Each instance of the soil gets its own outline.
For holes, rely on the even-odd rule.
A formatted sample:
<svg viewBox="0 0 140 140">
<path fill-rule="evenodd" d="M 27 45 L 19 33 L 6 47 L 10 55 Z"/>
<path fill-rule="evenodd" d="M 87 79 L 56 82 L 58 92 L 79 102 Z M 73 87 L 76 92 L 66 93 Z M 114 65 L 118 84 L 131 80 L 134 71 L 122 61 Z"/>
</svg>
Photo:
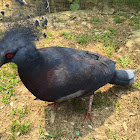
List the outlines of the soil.
<svg viewBox="0 0 140 140">
<path fill-rule="evenodd" d="M 136 140 L 140 139 L 140 102 L 139 104 L 140 96 L 140 91 L 135 85 L 140 79 L 140 74 L 137 74 L 136 78 L 136 82 L 128 86 L 117 86 L 108 84 L 103 87 L 96 92 L 94 97 L 92 114 L 94 122 L 92 123 L 89 118 L 84 126 L 83 124 L 84 116 L 80 115 L 86 111 L 88 104 L 89 97 L 77 99 L 70 101 L 65 102 L 58 105 L 57 110 L 55 110 L 54 106 L 48 106 L 46 102 L 38 100 L 34 100 L 35 98 L 25 87 L 21 81 L 15 88 L 15 93 L 18 100 L 13 100 L 12 96 L 9 104 L 2 103 L 0 100 L 0 140 L 8 140 L 12 139 L 11 134 L 10 126 L 12 123 L 13 118 L 10 114 L 13 108 L 24 108 L 26 104 L 28 109 L 30 113 L 25 115 L 22 119 L 23 123 L 29 120 L 30 128 L 28 132 L 24 135 L 16 134 L 16 140 L 33 140 L 44 139 L 42 136 L 46 136 L 50 137 L 55 135 L 56 138 L 46 138 L 46 139 L 67 140 L 94 140 Z M 51 33 L 52 35 L 45 39 L 42 37 L 36 44 L 37 48 L 52 46 L 65 46 L 89 51 L 96 52 L 109 57 L 103 46 L 102 41 L 93 41 L 86 44 L 82 45 L 71 39 L 66 39 L 62 34 L 62 32 L 68 32 L 73 35 L 86 34 L 95 29 L 99 32 L 103 32 L 107 30 L 109 26 L 111 26 L 116 29 L 116 35 L 112 36 L 116 42 L 117 49 L 113 53 L 111 57 L 112 60 L 118 60 L 123 57 L 129 56 L 130 62 L 129 66 L 122 67 L 117 62 L 116 67 L 118 69 L 134 69 L 140 66 L 140 55 L 134 50 L 139 50 L 139 46 L 134 48 L 133 52 L 129 52 L 125 44 L 127 40 L 132 33 L 133 27 L 129 25 L 129 20 L 127 19 L 122 23 L 116 24 L 113 19 L 113 15 L 95 15 L 91 12 L 87 11 L 80 11 L 78 12 L 66 12 L 54 14 L 47 15 L 49 22 L 47 30 L 42 31 Z M 91 17 L 95 17 L 102 18 L 104 24 L 95 24 L 90 21 Z M 56 16 L 56 21 L 52 24 L 54 15 Z M 39 133 L 40 128 L 43 132 Z M 0 68 L 5 70 L 5 67 Z M 51 136 L 48 134 L 53 134 Z"/>
</svg>

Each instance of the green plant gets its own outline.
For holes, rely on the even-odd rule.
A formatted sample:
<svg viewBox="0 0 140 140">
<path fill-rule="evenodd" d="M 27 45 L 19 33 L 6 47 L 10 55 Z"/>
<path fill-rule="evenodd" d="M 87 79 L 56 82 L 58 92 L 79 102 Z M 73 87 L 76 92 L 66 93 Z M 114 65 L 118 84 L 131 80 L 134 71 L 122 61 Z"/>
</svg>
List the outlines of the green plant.
<svg viewBox="0 0 140 140">
<path fill-rule="evenodd" d="M 129 56 L 124 57 L 126 58 L 119 58 L 119 60 L 115 62 L 118 62 L 120 65 L 124 67 L 125 66 L 130 66 L 129 63 L 130 63 Z"/>
<path fill-rule="evenodd" d="M 62 22 L 66 21 L 62 18 L 57 18 L 56 22 L 57 21 L 58 22 Z"/>
<path fill-rule="evenodd" d="M 140 14 L 136 14 L 138 15 L 134 15 L 134 16 L 130 18 L 130 23 L 129 24 L 130 26 L 134 26 L 135 29 L 140 29 Z"/>
<path fill-rule="evenodd" d="M 84 113 L 86 109 L 86 105 L 83 103 L 81 99 L 76 98 L 72 100 L 71 101 L 71 102 L 73 106 L 75 111 L 77 112 Z"/>
<path fill-rule="evenodd" d="M 98 107 L 103 106 L 108 106 L 113 105 L 113 102 L 110 97 L 106 96 L 102 96 L 102 92 L 98 91 L 100 92 L 96 92 L 96 97 L 98 99 L 93 102 L 93 105 Z M 109 95 L 109 94 L 108 93 L 108 95 Z"/>
<path fill-rule="evenodd" d="M 116 35 L 116 30 L 118 29 L 114 29 L 112 26 L 108 26 L 110 27 L 108 28 L 111 33 L 111 34 Z"/>
<path fill-rule="evenodd" d="M 56 131 L 56 135 L 53 130 L 50 130 L 50 134 L 45 135 L 41 138 L 47 138 L 45 139 L 50 138 L 59 138 L 66 134 L 66 131 L 61 131 L 61 129 L 57 129 Z"/>
<path fill-rule="evenodd" d="M 28 120 L 26 123 L 24 121 L 23 125 L 20 121 L 16 120 L 17 121 L 13 121 L 11 126 L 10 127 L 12 134 L 12 139 L 14 140 L 15 138 L 15 133 L 19 132 L 21 134 L 26 134 L 28 131 L 30 127 L 29 122 Z"/>
<path fill-rule="evenodd" d="M 96 17 L 92 17 L 90 20 L 91 23 L 99 24 L 103 24 L 103 20 L 100 18 Z"/>
<path fill-rule="evenodd" d="M 88 44 L 89 40 L 89 36 L 88 35 L 84 35 L 79 38 L 78 39 L 78 43 L 82 45 L 87 44 Z"/>
<path fill-rule="evenodd" d="M 24 117 L 26 113 L 27 115 L 29 112 L 29 110 L 27 110 L 27 105 L 23 108 L 25 109 L 22 109 L 12 108 L 12 110 L 11 114 L 13 117 L 18 116 L 20 118 Z"/>
<path fill-rule="evenodd" d="M 118 140 L 116 135 L 116 131 L 113 132 L 110 127 L 108 127 L 111 134 L 115 140 Z"/>
<path fill-rule="evenodd" d="M 126 137 L 122 137 L 122 140 L 127 140 L 127 138 Z"/>
<path fill-rule="evenodd" d="M 45 115 L 47 115 L 47 107 L 44 108 Z"/>
<path fill-rule="evenodd" d="M 72 11 L 76 11 L 80 8 L 79 1 L 80 0 L 74 0 L 74 1 L 70 6 L 70 10 Z"/>
<path fill-rule="evenodd" d="M 116 14 L 114 17 L 115 24 L 116 23 L 122 23 L 124 20 L 124 18 L 119 16 L 119 15 Z"/>
<path fill-rule="evenodd" d="M 38 134 L 43 135 L 44 133 L 44 132 L 41 127 L 42 126 L 40 126 L 37 132 Z"/>
<path fill-rule="evenodd" d="M 138 0 L 111 0 L 111 2 L 116 4 L 120 6 L 126 6 L 133 7 L 139 9 L 140 9 L 140 1 Z"/>
<path fill-rule="evenodd" d="M 2 97 L 1 100 L 3 103 L 9 104 L 10 100 L 10 97 L 7 95 L 6 95 Z"/>
<path fill-rule="evenodd" d="M 140 80 L 136 81 L 136 83 L 134 84 L 134 88 L 135 87 L 140 90 Z"/>
<path fill-rule="evenodd" d="M 72 39 L 73 40 L 74 39 L 74 35 L 70 33 L 64 32 L 62 32 L 62 36 L 64 36 L 64 38 L 68 39 Z"/>
</svg>

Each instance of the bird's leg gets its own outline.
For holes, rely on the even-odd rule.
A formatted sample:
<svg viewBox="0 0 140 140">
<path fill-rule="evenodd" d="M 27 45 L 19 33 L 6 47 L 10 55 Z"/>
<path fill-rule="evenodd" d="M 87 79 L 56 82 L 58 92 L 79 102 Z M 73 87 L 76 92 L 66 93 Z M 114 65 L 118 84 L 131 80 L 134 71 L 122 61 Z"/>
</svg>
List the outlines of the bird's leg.
<svg viewBox="0 0 140 140">
<path fill-rule="evenodd" d="M 54 110 L 57 110 L 58 103 L 54 102 L 52 102 L 48 104 L 45 106 L 49 106 L 54 105 Z"/>
<path fill-rule="evenodd" d="M 94 95 L 91 95 L 90 98 L 89 102 L 88 111 L 82 115 L 86 115 L 85 119 L 84 120 L 83 124 L 85 124 L 89 116 L 90 116 L 91 121 L 93 122 L 93 119 L 91 111 L 92 109 L 92 104 Z"/>
</svg>

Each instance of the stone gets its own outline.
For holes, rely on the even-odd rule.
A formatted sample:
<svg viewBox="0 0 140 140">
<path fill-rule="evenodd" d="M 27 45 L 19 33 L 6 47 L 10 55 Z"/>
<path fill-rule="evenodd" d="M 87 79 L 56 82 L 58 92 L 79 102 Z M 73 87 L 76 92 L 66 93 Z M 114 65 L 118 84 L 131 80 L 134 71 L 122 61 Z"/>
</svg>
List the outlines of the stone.
<svg viewBox="0 0 140 140">
<path fill-rule="evenodd" d="M 91 129 L 94 128 L 90 125 L 87 126 Z"/>
<path fill-rule="evenodd" d="M 80 23 L 83 25 L 84 25 L 88 24 L 85 22 Z"/>
<path fill-rule="evenodd" d="M 51 112 L 51 116 L 50 123 L 53 124 L 55 120 L 55 114 L 52 110 Z"/>
<path fill-rule="evenodd" d="M 124 122 L 123 125 L 124 130 L 127 131 L 128 128 L 126 122 Z"/>
<path fill-rule="evenodd" d="M 1 106 L 1 109 L 4 109 L 4 106 Z"/>
<path fill-rule="evenodd" d="M 139 30 L 133 31 L 131 37 L 130 35 L 130 39 L 127 40 L 126 44 L 125 44 L 129 51 L 130 52 L 131 52 L 135 49 L 133 48 L 137 48 L 137 46 L 140 46 L 140 28 Z"/>
<path fill-rule="evenodd" d="M 10 102 L 10 106 L 13 107 L 13 102 Z"/>
<path fill-rule="evenodd" d="M 70 122 L 71 125 L 74 125 L 74 122 Z"/>
</svg>

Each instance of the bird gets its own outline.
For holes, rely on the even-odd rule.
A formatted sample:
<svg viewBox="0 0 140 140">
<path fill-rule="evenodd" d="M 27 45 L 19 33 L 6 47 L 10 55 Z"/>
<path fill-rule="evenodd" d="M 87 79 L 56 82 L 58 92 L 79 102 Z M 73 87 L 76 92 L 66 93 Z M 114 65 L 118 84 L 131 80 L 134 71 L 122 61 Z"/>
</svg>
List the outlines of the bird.
<svg viewBox="0 0 140 140">
<path fill-rule="evenodd" d="M 100 54 L 88 51 L 80 50 L 72 48 L 64 47 L 52 46 L 44 48 L 36 48 L 34 41 L 34 36 L 35 32 L 32 27 L 28 26 L 28 27 L 23 25 L 19 25 L 12 28 L 6 32 L 0 43 L 0 67 L 5 64 L 12 62 L 16 64 L 18 68 L 18 73 L 21 80 L 27 89 L 35 96 L 39 99 L 45 101 L 58 103 L 69 100 L 74 98 L 90 96 L 89 105 L 87 112 L 85 114 L 85 118 L 83 123 L 84 125 L 90 116 L 92 123 L 93 121 L 91 110 L 93 100 L 94 96 L 94 92 L 100 88 L 108 83 L 120 85 L 129 85 L 135 81 L 135 74 L 133 70 L 119 70 L 114 67 L 116 63 L 112 60 Z"/>
<path fill-rule="evenodd" d="M 47 34 L 45 33 L 43 33 L 44 38 L 48 37 L 47 36 Z"/>
<path fill-rule="evenodd" d="M 42 24 L 43 27 L 48 24 L 48 19 L 46 17 Z"/>
<path fill-rule="evenodd" d="M 15 2 L 19 2 L 20 6 L 28 5 L 26 4 L 28 3 L 24 0 L 15 0 Z"/>
<path fill-rule="evenodd" d="M 2 16 L 4 16 L 5 12 L 6 11 L 1 11 Z"/>
<path fill-rule="evenodd" d="M 30 19 L 32 17 L 29 15 L 28 14 L 27 19 Z"/>
<path fill-rule="evenodd" d="M 47 0 L 44 5 L 46 9 L 47 8 L 49 7 L 49 2 Z"/>
<path fill-rule="evenodd" d="M 35 25 L 36 27 L 40 26 L 40 20 L 38 19 L 35 20 Z"/>
<path fill-rule="evenodd" d="M 8 3 L 4 6 L 9 7 L 9 4 Z"/>
</svg>

